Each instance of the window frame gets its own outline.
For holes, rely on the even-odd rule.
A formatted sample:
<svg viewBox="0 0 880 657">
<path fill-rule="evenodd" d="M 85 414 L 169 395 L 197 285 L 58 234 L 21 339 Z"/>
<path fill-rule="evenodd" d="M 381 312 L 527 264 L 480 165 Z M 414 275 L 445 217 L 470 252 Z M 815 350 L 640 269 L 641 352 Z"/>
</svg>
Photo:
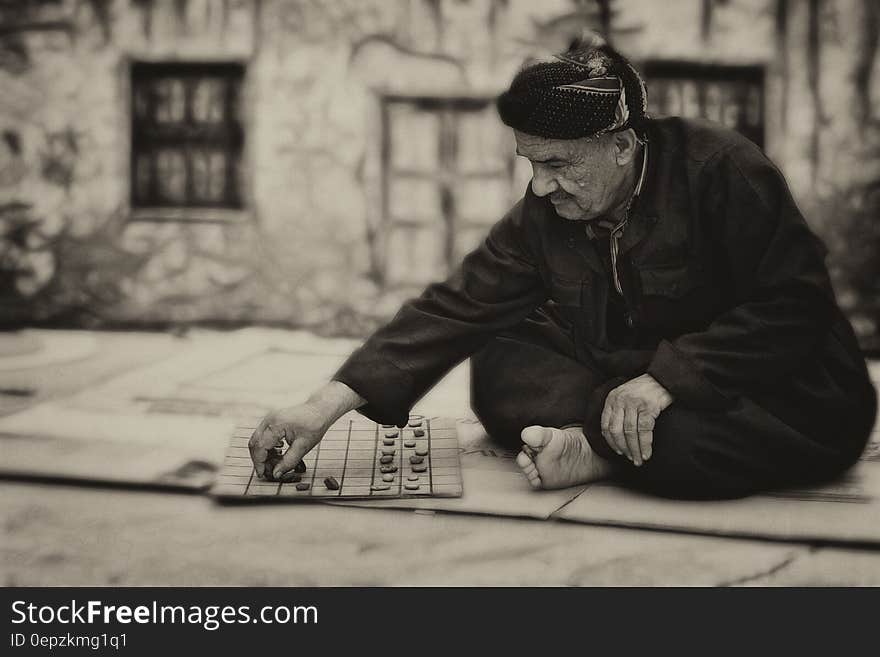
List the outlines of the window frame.
<svg viewBox="0 0 880 657">
<path fill-rule="evenodd" d="M 245 197 L 245 124 L 240 115 L 244 101 L 247 69 L 245 62 L 228 60 L 218 61 L 131 61 L 128 68 L 129 94 L 129 185 L 127 191 L 131 218 L 136 220 L 225 222 L 240 219 L 246 210 Z M 225 174 L 223 199 L 215 202 L 193 199 L 192 166 L 187 158 L 186 197 L 185 202 L 163 201 L 155 190 L 158 180 L 154 159 L 150 183 L 151 191 L 148 199 L 141 198 L 137 189 L 137 162 L 139 155 L 163 142 L 176 145 L 182 153 L 187 146 L 203 144 L 218 147 L 224 152 Z M 163 129 L 155 126 L 155 105 L 149 108 L 150 119 L 140 119 L 137 114 L 137 96 L 143 84 L 149 84 L 158 79 L 183 80 L 185 92 L 183 121 Z M 217 126 L 196 123 L 192 118 L 192 81 L 206 77 L 223 79 L 225 83 L 223 100 L 224 118 Z M 152 134 L 143 128 L 152 124 Z M 181 132 L 190 132 L 181 137 Z M 237 104 L 239 117 L 235 112 Z"/>
<path fill-rule="evenodd" d="M 640 67 L 646 81 L 649 103 L 652 95 L 652 83 L 656 86 L 657 81 L 669 81 L 676 82 L 691 81 L 697 84 L 698 101 L 701 108 L 701 116 L 705 116 L 705 84 L 710 83 L 733 84 L 740 83 L 747 89 L 752 86 L 757 89 L 759 96 L 759 107 L 760 125 L 753 130 L 743 130 L 742 123 L 734 129 L 753 141 L 761 148 L 766 147 L 767 127 L 767 86 L 766 81 L 767 73 L 766 66 L 758 63 L 748 64 L 707 63 L 684 60 L 658 59 L 649 59 L 642 62 Z M 749 110 L 744 102 L 742 109 Z"/>
</svg>

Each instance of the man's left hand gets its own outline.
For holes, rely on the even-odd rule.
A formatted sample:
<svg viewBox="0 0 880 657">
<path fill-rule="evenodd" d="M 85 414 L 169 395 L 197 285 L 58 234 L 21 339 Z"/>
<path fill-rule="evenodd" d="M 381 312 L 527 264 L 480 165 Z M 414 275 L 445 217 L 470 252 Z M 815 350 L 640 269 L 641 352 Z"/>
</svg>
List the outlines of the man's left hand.
<svg viewBox="0 0 880 657">
<path fill-rule="evenodd" d="M 673 398 L 668 391 L 649 374 L 644 374 L 615 388 L 607 395 L 601 419 L 602 434 L 606 441 L 618 454 L 625 455 L 638 467 L 652 455 L 653 430 L 657 417 L 673 402 Z"/>
</svg>

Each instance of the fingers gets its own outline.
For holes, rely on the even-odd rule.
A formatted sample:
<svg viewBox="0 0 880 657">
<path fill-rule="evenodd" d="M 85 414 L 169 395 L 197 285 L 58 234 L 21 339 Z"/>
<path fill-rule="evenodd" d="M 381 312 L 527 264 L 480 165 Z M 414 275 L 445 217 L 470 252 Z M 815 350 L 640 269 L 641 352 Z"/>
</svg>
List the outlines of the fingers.
<svg viewBox="0 0 880 657">
<path fill-rule="evenodd" d="M 607 397 L 601 419 L 602 434 L 608 444 L 620 455 L 626 456 L 634 465 L 640 466 L 651 457 L 653 450 L 653 430 L 657 413 L 647 409 L 642 401 L 617 388 L 611 391 Z"/>
<path fill-rule="evenodd" d="M 269 470 L 275 466 L 280 459 L 280 455 L 275 455 L 274 450 L 282 444 L 283 436 L 283 429 L 279 433 L 279 428 L 273 424 L 273 415 L 269 414 L 262 420 L 254 431 L 249 441 L 248 445 L 251 458 L 254 465 L 254 470 L 258 477 L 270 478 L 271 474 Z"/>
<path fill-rule="evenodd" d="M 251 458 L 254 466 L 254 470 L 258 477 L 264 476 L 264 467 L 268 454 L 268 450 L 264 443 L 263 435 L 268 429 L 269 423 L 267 417 L 262 420 L 254 431 L 249 441 L 248 445 Z"/>
<path fill-rule="evenodd" d="M 628 456 L 633 463 L 637 466 L 641 466 L 643 461 L 639 440 L 638 425 L 638 408 L 632 404 L 624 406 L 622 414 L 623 418 L 622 422 L 624 437 L 627 446 Z"/>
<path fill-rule="evenodd" d="M 632 455 L 627 444 L 623 426 L 625 415 L 625 409 L 619 400 L 615 402 L 612 408 L 609 430 L 612 440 L 617 446 L 619 453 L 625 456 L 632 461 Z"/>
<path fill-rule="evenodd" d="M 606 399 L 601 419 L 601 431 L 603 436 L 610 447 L 619 455 L 624 455 L 625 442 L 619 441 L 617 437 L 612 431 L 612 427 L 615 414 L 615 410 L 616 398 L 615 391 L 611 391 Z"/>
<path fill-rule="evenodd" d="M 653 430 L 655 422 L 655 417 L 650 413 L 643 410 L 639 412 L 638 421 L 638 427 L 639 443 L 643 460 L 646 461 L 651 458 L 653 446 Z"/>
<path fill-rule="evenodd" d="M 285 473 L 293 469 L 301 463 L 303 458 L 315 445 L 317 441 L 312 442 L 304 437 L 296 436 L 287 436 L 290 441 L 290 446 L 276 465 L 275 465 L 273 474 L 275 478 L 279 478 Z"/>
</svg>

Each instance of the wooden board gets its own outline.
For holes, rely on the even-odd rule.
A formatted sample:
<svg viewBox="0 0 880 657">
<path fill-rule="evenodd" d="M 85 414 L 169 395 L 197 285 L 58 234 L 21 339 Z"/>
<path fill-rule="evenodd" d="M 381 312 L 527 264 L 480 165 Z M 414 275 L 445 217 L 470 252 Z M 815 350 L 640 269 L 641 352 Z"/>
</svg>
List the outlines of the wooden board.
<svg viewBox="0 0 880 657">
<path fill-rule="evenodd" d="M 230 441 L 221 470 L 211 491 L 211 495 L 224 500 L 253 500 L 292 501 L 341 498 L 356 499 L 442 497 L 459 497 L 463 494 L 458 441 L 454 421 L 411 416 L 408 425 L 401 429 L 388 425 L 381 426 L 355 414 L 348 414 L 332 426 L 319 444 L 303 458 L 306 470 L 299 482 L 284 483 L 259 479 L 253 470 L 247 444 L 256 424 L 239 425 Z M 333 477 L 339 485 L 335 490 L 324 484 L 327 477 Z"/>
</svg>

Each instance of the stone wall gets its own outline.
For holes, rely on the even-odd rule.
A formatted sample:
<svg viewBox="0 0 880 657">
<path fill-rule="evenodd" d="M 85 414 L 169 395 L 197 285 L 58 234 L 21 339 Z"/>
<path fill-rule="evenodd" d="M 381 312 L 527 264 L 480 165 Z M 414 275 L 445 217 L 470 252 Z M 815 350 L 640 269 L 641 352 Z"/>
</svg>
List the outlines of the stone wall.
<svg viewBox="0 0 880 657">
<path fill-rule="evenodd" d="M 766 150 L 781 166 L 809 220 L 827 236 L 849 235 L 840 226 L 874 221 L 860 217 L 878 177 L 875 130 L 876 7 L 868 0 L 702 0 L 594 2 L 590 0 L 334 0 L 31 0 L 13 15 L 0 15 L 0 89 L 0 308 L 8 322 L 129 323 L 274 322 L 360 336 L 385 319 L 420 286 L 389 279 L 389 259 L 395 257 L 383 173 L 383 97 L 490 98 L 506 84 L 526 56 L 560 49 L 585 28 L 606 29 L 616 45 L 633 58 L 759 64 L 766 67 Z M 168 213 L 133 210 L 130 201 L 131 63 L 137 61 L 244 62 L 244 207 L 241 211 Z M 866 336 L 876 330 L 869 299 L 851 280 L 859 275 L 840 266 L 845 245 L 833 244 L 834 265 L 846 301 Z M 486 205 L 488 212 L 512 202 L 528 182 L 527 165 L 515 164 L 508 187 L 498 186 Z M 413 266 L 431 260 L 429 240 L 412 240 Z M 502 139 L 491 147 L 509 153 Z"/>
</svg>

